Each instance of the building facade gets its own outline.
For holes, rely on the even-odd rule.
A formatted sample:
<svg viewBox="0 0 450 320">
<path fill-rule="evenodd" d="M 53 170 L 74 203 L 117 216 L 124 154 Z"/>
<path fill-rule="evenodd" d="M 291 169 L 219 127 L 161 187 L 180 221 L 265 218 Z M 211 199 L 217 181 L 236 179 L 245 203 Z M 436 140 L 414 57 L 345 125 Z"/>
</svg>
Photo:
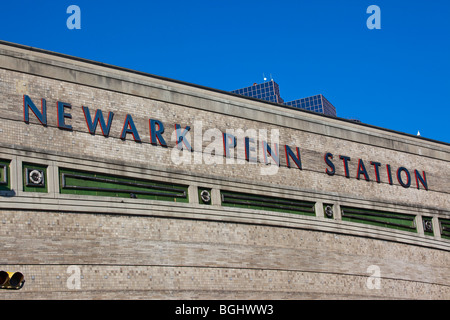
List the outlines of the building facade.
<svg viewBox="0 0 450 320">
<path fill-rule="evenodd" d="M 226 92 L 6 42 L 0 42 L 0 115 L 0 216 L 1 270 L 22 273 L 25 281 L 20 288 L 1 287 L 0 299 L 378 299 L 450 299 L 450 202 L 450 146 L 445 143 L 291 108 L 280 108 L 278 104 L 251 99 Z"/>
</svg>

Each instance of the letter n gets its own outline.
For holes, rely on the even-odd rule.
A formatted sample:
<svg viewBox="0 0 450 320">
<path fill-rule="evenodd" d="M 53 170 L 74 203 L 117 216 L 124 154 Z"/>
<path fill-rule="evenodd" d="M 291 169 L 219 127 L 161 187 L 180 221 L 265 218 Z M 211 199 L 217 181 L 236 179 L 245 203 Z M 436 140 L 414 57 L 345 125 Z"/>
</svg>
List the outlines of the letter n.
<svg viewBox="0 0 450 320">
<path fill-rule="evenodd" d="M 285 152 L 286 160 L 286 164 L 288 168 L 291 168 L 291 166 L 290 160 L 291 158 L 299 170 L 303 169 L 302 168 L 301 158 L 300 155 L 300 151 L 298 147 L 296 147 L 296 156 L 294 153 L 291 148 L 287 145 L 285 145 Z"/>
<path fill-rule="evenodd" d="M 278 167 L 279 165 L 280 167 L 280 161 L 278 151 L 278 144 L 276 143 L 273 144 L 274 150 L 271 149 L 271 148 L 266 141 L 262 141 L 262 150 L 264 158 L 264 162 L 265 164 L 269 164 L 268 156 L 269 154 L 276 163 Z"/>
<path fill-rule="evenodd" d="M 417 187 L 418 190 L 419 188 L 419 181 L 420 181 L 422 185 L 425 189 L 426 190 L 428 190 L 428 186 L 427 182 L 426 175 L 425 171 L 423 171 L 423 176 L 421 176 L 418 170 L 414 170 L 415 176 Z"/>
<path fill-rule="evenodd" d="M 29 123 L 29 108 L 33 112 L 42 125 L 47 126 L 47 118 L 46 107 L 46 103 L 45 99 L 41 99 L 41 111 L 38 110 L 38 109 L 30 98 L 26 95 L 24 95 L 23 98 L 23 111 L 24 121 L 25 123 Z"/>
</svg>

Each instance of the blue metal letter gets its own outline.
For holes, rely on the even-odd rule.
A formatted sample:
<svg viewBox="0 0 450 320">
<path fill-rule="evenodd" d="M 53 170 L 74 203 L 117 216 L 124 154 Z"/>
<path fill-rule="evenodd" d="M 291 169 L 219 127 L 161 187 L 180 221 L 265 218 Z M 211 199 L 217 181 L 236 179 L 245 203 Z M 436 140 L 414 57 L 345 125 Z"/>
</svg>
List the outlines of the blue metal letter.
<svg viewBox="0 0 450 320">
<path fill-rule="evenodd" d="M 419 170 L 416 170 L 414 171 L 416 180 L 417 188 L 418 190 L 419 188 L 419 181 L 420 181 L 425 189 L 426 190 L 428 190 L 427 180 L 426 179 L 426 174 L 424 170 L 423 173 L 423 178 L 418 171 Z"/>
<path fill-rule="evenodd" d="M 181 129 L 181 128 L 179 124 L 175 124 L 176 138 L 177 139 L 176 144 L 178 149 L 182 150 L 184 145 L 188 151 L 192 151 L 192 147 L 191 146 L 187 140 L 185 135 L 187 134 L 190 129 L 189 125 L 188 127 L 187 125 L 184 130 L 180 135 Z"/>
<path fill-rule="evenodd" d="M 40 112 L 32 101 L 27 95 L 23 95 L 23 111 L 24 121 L 25 123 L 29 123 L 29 110 L 30 108 L 42 125 L 47 126 L 46 100 L 45 99 L 41 99 L 41 110 Z"/>
<path fill-rule="evenodd" d="M 57 124 L 58 128 L 68 130 L 72 130 L 72 126 L 65 123 L 65 118 L 69 118 L 70 119 L 72 118 L 71 114 L 67 113 L 65 113 L 65 107 L 69 108 L 70 110 L 71 106 L 69 103 L 59 102 L 58 100 L 57 105 Z"/>
<path fill-rule="evenodd" d="M 236 140 L 235 136 L 231 135 L 232 134 L 223 133 L 224 154 L 224 155 L 226 158 L 230 158 L 230 154 L 229 149 L 231 148 L 235 148 L 236 146 Z M 231 138 L 231 143 L 230 141 Z"/>
<path fill-rule="evenodd" d="M 91 134 L 95 135 L 96 128 L 98 123 L 100 123 L 100 126 L 102 133 L 105 137 L 108 137 L 109 135 L 113 117 L 113 112 L 109 112 L 108 117 L 108 124 L 105 124 L 105 121 L 101 110 L 97 109 L 95 114 L 94 121 L 91 120 L 90 112 L 88 107 L 83 106 L 82 108 L 84 113 L 85 118 L 88 129 Z"/>
<path fill-rule="evenodd" d="M 252 157 L 251 154 L 252 151 L 256 151 L 255 147 L 252 145 L 250 145 L 255 143 L 255 142 L 253 138 L 245 137 L 244 142 L 245 140 L 245 159 L 249 162 L 251 162 L 256 163 L 257 161 L 256 157 Z"/>
<path fill-rule="evenodd" d="M 392 179 L 391 168 L 389 164 L 386 165 L 386 166 L 388 178 L 389 184 L 391 185 L 393 184 Z"/>
<path fill-rule="evenodd" d="M 403 187 L 408 188 L 409 188 L 411 183 L 411 179 L 409 171 L 405 168 L 403 167 L 399 167 L 397 171 L 397 177 L 398 181 Z M 407 178 L 407 182 L 405 184 L 402 179 L 401 174 L 402 171 L 406 173 Z"/>
<path fill-rule="evenodd" d="M 375 162 L 371 161 L 370 164 L 374 166 L 375 173 L 376 177 L 376 182 L 379 183 L 380 183 L 379 166 L 382 164 L 378 162 Z"/>
<path fill-rule="evenodd" d="M 137 142 L 141 142 L 138 132 L 135 126 L 132 118 L 131 115 L 127 114 L 122 131 L 120 138 L 124 140 L 125 140 L 127 132 L 132 134 L 135 141 Z"/>
<path fill-rule="evenodd" d="M 340 159 L 342 159 L 344 164 L 345 173 L 345 177 L 347 178 L 351 177 L 349 176 L 348 161 L 352 160 L 350 158 L 350 157 L 340 155 Z"/>
<path fill-rule="evenodd" d="M 330 153 L 326 153 L 324 157 L 324 160 L 326 163 L 331 169 L 331 171 L 326 168 L 326 173 L 331 176 L 335 174 L 335 167 L 333 163 L 332 163 L 330 159 L 333 159 L 333 155 Z"/>
<path fill-rule="evenodd" d="M 362 159 L 359 159 L 358 164 L 357 175 L 356 177 L 359 181 L 360 177 L 361 172 L 364 176 L 366 181 L 370 181 L 370 179 L 367 172 L 364 164 Z"/>
<path fill-rule="evenodd" d="M 263 153 L 265 164 L 269 164 L 267 155 L 270 155 L 274 160 L 277 164 L 279 167 L 280 163 L 278 151 L 278 144 L 276 143 L 274 143 L 275 147 L 274 153 L 266 141 L 262 141 Z"/>
<path fill-rule="evenodd" d="M 158 120 L 151 119 L 149 120 L 150 134 L 150 143 L 156 146 L 158 141 L 160 145 L 164 147 L 167 147 L 167 145 L 163 137 L 162 138 L 162 133 L 164 133 L 164 126 L 162 122 Z M 158 130 L 156 129 L 156 125 L 158 126 Z"/>
<path fill-rule="evenodd" d="M 285 145 L 285 152 L 286 160 L 286 164 L 288 168 L 291 168 L 290 159 L 292 159 L 297 167 L 298 167 L 298 169 L 302 170 L 302 165 L 301 160 L 300 151 L 298 147 L 296 147 L 296 154 L 298 155 L 295 155 L 291 148 L 287 145 Z"/>
</svg>

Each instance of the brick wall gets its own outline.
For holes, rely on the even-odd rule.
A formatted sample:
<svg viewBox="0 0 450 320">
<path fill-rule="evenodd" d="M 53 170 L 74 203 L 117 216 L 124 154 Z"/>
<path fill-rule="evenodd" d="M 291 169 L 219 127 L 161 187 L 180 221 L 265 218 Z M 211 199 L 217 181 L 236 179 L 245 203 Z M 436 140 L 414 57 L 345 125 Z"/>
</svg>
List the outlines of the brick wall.
<svg viewBox="0 0 450 320">
<path fill-rule="evenodd" d="M 7 45 L 0 44 L 0 118 L 0 159 L 10 161 L 10 192 L 0 191 L 1 223 L 0 237 L 5 253 L 0 261 L 0 267 L 23 270 L 27 284 L 20 290 L 0 290 L 1 298 L 323 298 L 336 297 L 449 298 L 449 280 L 446 274 L 450 241 L 442 235 L 440 220 L 450 218 L 449 173 L 450 147 L 446 144 L 328 117 L 229 95 L 218 91 Z M 186 185 L 189 189 L 189 203 L 61 193 L 60 167 L 109 175 Z M 266 130 L 279 129 L 280 165 L 275 175 L 264 175 L 260 172 L 271 167 L 261 163 L 253 164 L 241 159 L 240 163 L 227 164 L 223 156 L 218 157 L 222 164 L 207 164 L 209 147 L 216 146 L 216 153 L 223 153 L 223 140 L 217 135 L 215 145 L 205 138 L 212 128 L 221 133 L 231 129 Z M 273 211 L 232 208 L 221 205 L 220 190 L 314 202 L 316 210 L 314 217 Z M 340 206 L 390 211 L 415 216 L 416 232 L 408 232 L 341 220 Z M 195 150 L 189 154 L 192 163 L 176 164 L 172 159 L 176 139 L 171 139 L 175 125 L 191 126 L 190 141 Z M 23 168 L 24 162 L 47 166 L 47 192 L 29 192 L 24 189 Z M 104 137 L 98 125 L 95 135 L 89 133 L 81 106 L 89 107 L 92 118 L 96 109 L 101 109 L 106 120 L 109 111 L 115 113 L 109 136 Z M 24 95 L 28 96 L 40 111 L 42 98 L 47 102 L 47 126 L 42 125 L 30 110 L 29 123 L 24 122 Z M 167 149 L 150 143 L 149 119 L 157 119 L 164 124 Z M 302 169 L 287 168 L 283 145 L 300 148 Z M 366 285 L 369 265 L 379 266 L 382 276 L 381 289 L 369 290 Z M 135 142 L 132 135 L 120 139 L 126 115 L 131 115 L 142 142 Z M 81 289 L 69 289 L 67 268 L 74 265 L 82 269 Z M 57 101 L 72 104 L 64 111 L 71 114 L 63 120 L 72 126 L 71 131 L 58 128 Z M 411 187 L 405 188 L 396 180 L 396 169 L 406 167 L 411 175 Z M 333 176 L 325 174 L 324 154 L 333 153 L 336 172 Z M 212 205 L 199 204 L 198 191 L 201 187 L 211 189 Z M 363 161 L 371 180 L 356 179 L 359 158 Z M 426 173 L 428 190 L 416 185 L 414 170 Z M 433 235 L 425 234 L 421 217 L 431 217 L 433 224 Z M 332 220 L 324 217 L 323 204 L 332 204 L 334 212 Z M 380 162 L 380 183 L 375 181 L 374 168 L 369 161 Z M 340 155 L 350 156 L 348 179 Z M 388 182 L 386 164 L 392 167 L 392 185 Z M 199 132 L 204 139 L 201 148 L 195 142 Z M 263 159 L 261 143 L 258 143 L 259 159 Z M 194 163 L 200 154 L 203 158 L 201 163 Z"/>
<path fill-rule="evenodd" d="M 122 299 L 137 298 L 264 299 L 292 299 L 379 298 L 447 299 L 450 295 L 448 271 L 443 267 L 449 264 L 449 252 L 374 239 L 298 229 L 222 222 L 113 215 L 15 211 L 3 213 L 0 234 L 3 243 L 9 245 L 2 257 L 9 268 L 26 274 L 26 282 L 21 290 L 0 291 L 1 299 L 27 298 L 62 299 L 93 298 Z M 371 265 L 379 266 L 381 274 L 380 289 L 369 289 L 366 284 L 371 273 L 366 270 Z M 81 274 L 80 289 L 71 289 L 67 282 L 72 273 L 68 268 L 73 265 L 79 267 Z"/>
</svg>

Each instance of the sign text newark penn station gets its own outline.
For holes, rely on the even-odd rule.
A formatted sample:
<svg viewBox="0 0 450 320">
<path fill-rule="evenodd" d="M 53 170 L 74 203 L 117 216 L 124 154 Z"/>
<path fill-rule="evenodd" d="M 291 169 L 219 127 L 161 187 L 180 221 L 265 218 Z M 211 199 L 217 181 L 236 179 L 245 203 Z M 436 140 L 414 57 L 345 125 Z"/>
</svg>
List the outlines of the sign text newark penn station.
<svg viewBox="0 0 450 320">
<path fill-rule="evenodd" d="M 336 160 L 343 166 L 346 178 L 353 177 L 370 181 L 369 171 L 377 183 L 386 182 L 392 186 L 395 179 L 403 188 L 409 188 L 415 179 L 417 189 L 428 190 L 428 184 L 425 170 L 420 173 L 416 168 L 412 174 L 406 167 L 399 167 L 396 171 L 388 164 L 372 161 L 366 163 L 361 159 L 357 159 L 357 167 L 354 172 L 350 172 L 349 163 L 354 160 L 344 155 L 335 156 L 329 152 L 323 155 L 324 167 L 324 172 L 330 176 L 336 175 Z M 82 106 L 87 129 L 89 133 L 95 135 L 97 126 L 99 125 L 103 136 L 108 138 L 113 121 L 114 113 L 109 111 L 106 120 L 101 109 L 97 109 L 92 117 L 89 107 Z M 28 95 L 23 95 L 23 121 L 29 124 L 30 110 L 43 126 L 47 126 L 47 107 L 45 99 L 41 99 L 41 106 L 40 110 Z M 168 147 L 163 135 L 165 130 L 164 124 L 160 121 L 155 119 L 149 119 L 150 144 L 159 146 Z M 66 120 L 72 118 L 70 111 L 72 107 L 70 103 L 58 101 L 56 105 L 57 121 L 57 128 L 64 130 L 72 130 L 72 126 Z M 299 147 L 295 146 L 284 145 L 283 149 L 287 168 L 293 168 L 302 169 L 301 153 Z M 264 139 L 261 143 L 264 164 L 268 164 L 271 157 L 271 162 L 280 166 L 280 156 L 277 143 L 272 143 L 272 148 Z M 120 138 L 124 141 L 129 133 L 136 142 L 142 142 L 139 132 L 134 123 L 132 115 L 127 114 L 123 122 Z M 175 124 L 176 144 L 179 149 L 193 150 L 186 136 L 191 129 L 187 125 L 183 130 L 179 124 Z M 223 156 L 228 158 L 233 156 L 232 150 L 238 145 L 237 137 L 227 133 L 222 133 Z M 244 159 L 250 163 L 255 161 L 256 142 L 254 138 L 247 136 L 242 139 L 244 150 Z M 383 165 L 387 170 L 379 170 Z"/>
</svg>

